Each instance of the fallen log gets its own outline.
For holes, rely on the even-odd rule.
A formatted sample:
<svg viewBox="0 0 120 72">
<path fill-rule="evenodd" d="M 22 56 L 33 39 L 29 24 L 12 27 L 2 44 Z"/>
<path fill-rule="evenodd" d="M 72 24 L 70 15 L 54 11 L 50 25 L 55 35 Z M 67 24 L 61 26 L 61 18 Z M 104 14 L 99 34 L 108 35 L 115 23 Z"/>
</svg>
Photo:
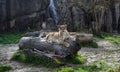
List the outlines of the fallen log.
<svg viewBox="0 0 120 72">
<path fill-rule="evenodd" d="M 71 45 L 68 47 L 66 47 L 62 45 L 55 43 L 49 43 L 45 41 L 43 41 L 38 37 L 24 37 L 20 39 L 19 43 L 20 51 L 21 51 L 25 54 L 29 56 L 33 56 L 33 54 L 36 55 L 41 56 L 39 57 L 46 58 L 44 57 L 49 58 L 55 60 L 56 59 L 61 60 L 59 59 L 64 59 L 69 56 L 75 56 L 80 49 L 81 49 L 80 44 L 77 38 L 76 41 L 73 41 L 69 39 L 65 40 Z"/>
<path fill-rule="evenodd" d="M 77 37 L 75 36 L 77 36 L 78 40 L 82 43 L 83 42 L 92 42 L 93 40 L 93 34 L 80 33 L 74 32 L 69 32 L 71 36 Z M 43 34 L 43 38 L 44 36 L 45 38 L 46 34 L 47 34 L 52 31 L 36 31 L 34 32 L 29 32 L 24 35 L 26 37 L 39 37 L 40 34 Z"/>
<path fill-rule="evenodd" d="M 64 40 L 66 41 L 71 45 L 68 47 L 66 47 L 62 45 L 55 43 L 49 43 L 41 39 L 43 38 L 50 32 L 52 31 L 42 31 L 42 30 L 40 31 L 30 32 L 25 34 L 23 38 L 20 39 L 19 43 L 20 51 L 21 51 L 25 54 L 29 56 L 37 55 L 43 58 L 49 58 L 53 60 L 56 60 L 57 59 L 61 61 L 61 60 L 65 59 L 65 58 L 70 56 L 71 57 L 75 56 L 77 53 L 81 48 L 80 43 L 83 42 L 92 42 L 93 40 L 93 35 L 91 34 L 86 34 L 74 32 L 69 32 L 71 36 L 76 37 L 76 40 L 73 41 L 73 39 L 68 39 Z"/>
</svg>

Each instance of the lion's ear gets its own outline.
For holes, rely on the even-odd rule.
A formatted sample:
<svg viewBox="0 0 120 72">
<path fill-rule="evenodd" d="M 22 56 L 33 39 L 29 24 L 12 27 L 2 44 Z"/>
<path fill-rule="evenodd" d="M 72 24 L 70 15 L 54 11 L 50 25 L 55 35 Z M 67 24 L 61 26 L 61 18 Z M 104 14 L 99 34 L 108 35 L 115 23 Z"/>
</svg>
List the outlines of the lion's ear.
<svg viewBox="0 0 120 72">
<path fill-rule="evenodd" d="M 57 25 L 58 28 L 60 28 L 60 25 Z"/>
<path fill-rule="evenodd" d="M 66 29 L 67 28 L 67 24 L 65 24 Z"/>
</svg>

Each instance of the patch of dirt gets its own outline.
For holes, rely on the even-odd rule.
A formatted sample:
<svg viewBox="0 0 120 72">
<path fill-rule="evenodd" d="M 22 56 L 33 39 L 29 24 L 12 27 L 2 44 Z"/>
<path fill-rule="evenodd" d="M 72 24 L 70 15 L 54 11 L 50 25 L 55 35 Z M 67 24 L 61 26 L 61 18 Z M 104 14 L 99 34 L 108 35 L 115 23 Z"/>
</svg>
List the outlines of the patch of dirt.
<svg viewBox="0 0 120 72">
<path fill-rule="evenodd" d="M 114 62 L 115 63 L 120 64 L 120 45 L 115 44 L 107 40 L 104 40 L 96 38 L 96 40 L 98 44 L 99 48 L 85 48 L 85 47 L 80 50 L 80 53 L 87 58 L 87 60 L 86 64 L 91 64 L 95 62 L 103 60 L 109 63 L 113 63 Z"/>
<path fill-rule="evenodd" d="M 114 44 L 109 41 L 100 39 L 97 38 L 96 40 L 99 46 L 99 48 L 85 48 L 85 47 L 80 50 L 80 53 L 87 58 L 87 60 L 86 64 L 91 64 L 97 61 L 104 60 L 111 63 L 113 62 L 118 63 L 120 64 L 120 45 L 118 45 Z M 21 63 L 14 61 L 10 61 L 10 59 L 14 53 L 18 50 L 18 45 L 16 44 L 10 44 L 6 45 L 0 45 L 0 63 L 3 64 L 7 64 L 12 66 L 13 68 L 14 69 L 8 72 L 51 72 L 52 69 L 43 67 L 29 65 L 22 63 Z"/>
<path fill-rule="evenodd" d="M 13 68 L 13 70 L 8 71 L 11 72 L 48 72 L 51 70 L 48 68 L 42 67 L 29 65 L 22 63 L 17 62 L 15 61 L 11 61 L 10 59 L 15 52 L 19 49 L 17 44 L 9 44 L 7 45 L 0 45 L 0 63 L 4 65 L 4 64 L 11 65 Z"/>
</svg>

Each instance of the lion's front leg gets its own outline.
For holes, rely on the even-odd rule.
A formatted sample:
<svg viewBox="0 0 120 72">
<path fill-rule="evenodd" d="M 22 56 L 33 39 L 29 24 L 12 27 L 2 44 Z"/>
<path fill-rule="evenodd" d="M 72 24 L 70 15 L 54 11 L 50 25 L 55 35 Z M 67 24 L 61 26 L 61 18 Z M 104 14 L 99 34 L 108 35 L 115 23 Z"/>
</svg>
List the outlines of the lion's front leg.
<svg viewBox="0 0 120 72">
<path fill-rule="evenodd" d="M 63 40 L 63 45 L 67 47 L 71 46 L 70 45 L 68 42 L 64 41 Z"/>
<path fill-rule="evenodd" d="M 59 42 L 59 44 L 61 44 L 65 46 L 65 47 L 69 47 L 71 45 L 67 42 L 62 40 L 62 41 Z"/>
</svg>

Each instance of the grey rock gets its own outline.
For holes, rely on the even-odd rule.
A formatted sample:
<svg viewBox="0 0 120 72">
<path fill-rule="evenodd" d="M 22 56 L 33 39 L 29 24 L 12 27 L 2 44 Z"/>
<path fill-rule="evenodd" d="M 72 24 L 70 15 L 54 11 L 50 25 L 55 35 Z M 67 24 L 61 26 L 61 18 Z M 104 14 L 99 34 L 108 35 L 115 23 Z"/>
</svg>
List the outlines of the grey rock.
<svg viewBox="0 0 120 72">
<path fill-rule="evenodd" d="M 47 8 L 49 4 L 49 0 L 43 0 L 45 1 L 41 0 L 0 0 L 0 32 L 11 31 L 11 30 L 22 31 L 35 28 L 35 24 L 37 24 L 40 20 L 41 19 L 42 19 L 41 15 L 43 15 L 45 13 L 46 9 Z"/>
<path fill-rule="evenodd" d="M 0 32 L 2 32 L 14 30 L 19 31 L 23 31 L 31 29 L 40 30 L 43 28 L 41 26 L 44 20 L 47 24 L 47 28 L 50 30 L 57 30 L 55 25 L 56 25 L 53 19 L 57 17 L 51 16 L 53 20 L 53 21 L 46 18 L 47 10 L 50 2 L 49 1 L 49 0 L 13 0 L 0 0 Z M 93 31 L 97 29 L 92 29 L 95 28 L 96 28 L 96 24 L 93 24 L 93 22 L 96 23 L 95 17 L 91 9 L 93 8 L 93 4 L 92 0 L 54 0 L 54 4 L 56 13 L 58 13 L 54 15 L 57 16 L 58 24 L 67 24 L 68 26 L 68 30 L 71 31 L 82 31 L 86 30 L 92 32 L 90 31 L 95 32 Z M 102 17 L 103 19 L 101 23 L 102 23 L 102 26 L 100 26 L 99 30 L 106 32 L 110 32 L 108 33 L 115 32 L 119 32 L 120 30 L 119 31 L 120 23 L 119 25 L 120 11 L 120 1 L 112 0 L 111 1 L 110 5 L 106 10 L 104 16 Z M 97 12 L 98 14 L 100 13 L 98 12 Z M 52 13 L 51 14 L 52 16 Z"/>
</svg>

